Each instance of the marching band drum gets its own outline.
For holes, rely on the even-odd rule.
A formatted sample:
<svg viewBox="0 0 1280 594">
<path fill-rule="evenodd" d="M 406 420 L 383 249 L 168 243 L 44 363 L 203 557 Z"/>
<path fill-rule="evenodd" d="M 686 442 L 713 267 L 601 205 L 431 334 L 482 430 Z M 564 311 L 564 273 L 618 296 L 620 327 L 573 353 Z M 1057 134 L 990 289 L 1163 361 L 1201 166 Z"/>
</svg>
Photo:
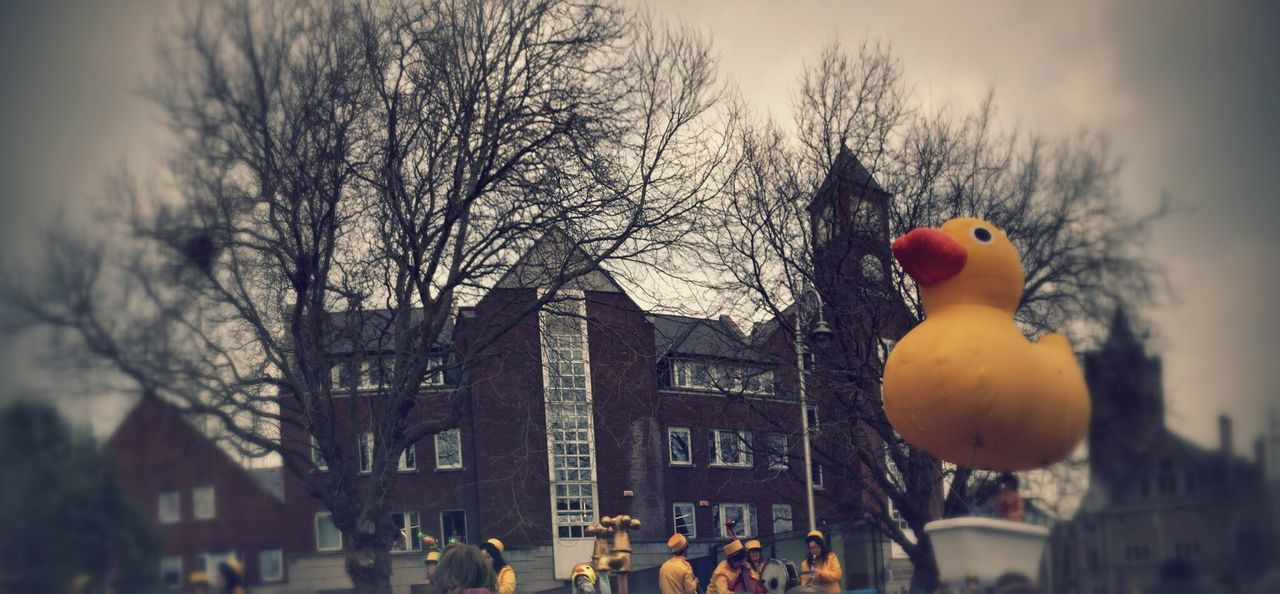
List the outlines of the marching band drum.
<svg viewBox="0 0 1280 594">
<path fill-rule="evenodd" d="M 768 590 L 770 594 L 783 594 L 787 591 L 799 585 L 799 573 L 795 564 L 786 560 L 772 559 L 765 562 L 760 572 L 760 580 Z"/>
</svg>

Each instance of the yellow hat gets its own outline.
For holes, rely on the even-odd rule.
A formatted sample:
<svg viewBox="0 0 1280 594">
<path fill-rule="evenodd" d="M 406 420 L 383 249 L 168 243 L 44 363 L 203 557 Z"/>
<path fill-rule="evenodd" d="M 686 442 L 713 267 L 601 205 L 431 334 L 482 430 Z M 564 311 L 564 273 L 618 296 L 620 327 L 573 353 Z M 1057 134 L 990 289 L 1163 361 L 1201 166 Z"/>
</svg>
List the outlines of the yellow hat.
<svg viewBox="0 0 1280 594">
<path fill-rule="evenodd" d="M 688 544 L 687 538 L 682 534 L 676 533 L 671 536 L 667 542 L 667 545 L 670 551 L 675 552 L 679 552 L 687 548 Z"/>
<path fill-rule="evenodd" d="M 503 543 L 499 539 L 495 538 L 491 538 L 485 541 L 493 546 L 497 549 L 499 553 L 505 553 L 505 549 Z"/>
<path fill-rule="evenodd" d="M 728 557 L 735 556 L 743 551 L 743 544 L 739 539 L 735 538 L 724 545 L 723 550 L 727 558 Z"/>
<path fill-rule="evenodd" d="M 821 541 L 825 544 L 825 539 L 822 532 L 818 530 L 810 530 L 806 536 L 806 540 L 810 538 L 815 538 Z"/>
<path fill-rule="evenodd" d="M 188 583 L 192 585 L 209 584 L 209 578 L 205 571 L 194 571 L 189 574 L 188 579 Z"/>
<path fill-rule="evenodd" d="M 225 562 L 229 568 L 232 572 L 238 575 L 243 575 L 243 566 L 241 562 L 236 558 L 232 557 L 233 558 L 228 558 Z"/>
<path fill-rule="evenodd" d="M 427 553 L 425 558 L 425 562 L 440 562 L 441 553 L 434 550 Z"/>
<path fill-rule="evenodd" d="M 748 541 L 745 546 L 747 551 L 757 550 L 761 550 L 762 546 L 759 540 L 753 539 Z"/>
</svg>

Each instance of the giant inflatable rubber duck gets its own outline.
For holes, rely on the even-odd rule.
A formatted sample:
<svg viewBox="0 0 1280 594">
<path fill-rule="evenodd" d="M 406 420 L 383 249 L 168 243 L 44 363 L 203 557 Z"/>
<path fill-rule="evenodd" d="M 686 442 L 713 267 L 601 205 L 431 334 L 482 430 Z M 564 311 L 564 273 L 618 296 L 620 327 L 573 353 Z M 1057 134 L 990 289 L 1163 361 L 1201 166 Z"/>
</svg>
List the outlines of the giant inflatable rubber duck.
<svg viewBox="0 0 1280 594">
<path fill-rule="evenodd" d="M 1051 333 L 1032 343 L 1018 330 L 1013 316 L 1022 296 L 1024 276 L 1018 253 L 1003 231 L 987 222 L 971 218 L 955 218 L 938 229 L 918 228 L 894 241 L 891 249 L 906 273 L 916 281 L 926 318 L 898 342 L 886 362 L 882 394 L 889 421 L 905 440 L 939 458 L 964 467 L 1014 471 L 1045 466 L 1068 456 L 1084 435 L 1089 422 L 1090 404 L 1086 384 L 1067 337 Z"/>
</svg>

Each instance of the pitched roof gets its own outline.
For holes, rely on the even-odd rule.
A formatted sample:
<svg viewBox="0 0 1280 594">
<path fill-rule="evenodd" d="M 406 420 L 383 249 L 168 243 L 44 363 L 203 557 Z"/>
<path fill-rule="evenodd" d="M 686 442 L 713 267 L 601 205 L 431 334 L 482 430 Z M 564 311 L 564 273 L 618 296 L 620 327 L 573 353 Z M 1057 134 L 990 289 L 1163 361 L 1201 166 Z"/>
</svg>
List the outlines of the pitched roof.
<svg viewBox="0 0 1280 594">
<path fill-rule="evenodd" d="M 512 266 L 494 286 L 499 289 L 526 288 L 542 288 L 564 275 L 574 276 L 564 287 L 568 289 L 622 293 L 623 291 L 610 274 L 599 266 L 591 264 L 591 257 L 582 249 L 581 244 L 566 232 L 553 226 L 537 240 Z"/>
<path fill-rule="evenodd" d="M 808 207 L 812 211 L 820 201 L 829 194 L 834 193 L 856 192 L 860 195 L 874 193 L 889 196 L 888 192 L 876 181 L 874 177 L 847 146 L 842 146 L 824 180 Z"/>
<path fill-rule="evenodd" d="M 655 329 L 655 351 L 659 357 L 678 356 L 712 357 L 766 363 L 770 360 L 754 347 L 728 317 L 723 316 L 718 319 L 697 318 L 677 315 L 650 313 L 647 317 Z"/>
</svg>

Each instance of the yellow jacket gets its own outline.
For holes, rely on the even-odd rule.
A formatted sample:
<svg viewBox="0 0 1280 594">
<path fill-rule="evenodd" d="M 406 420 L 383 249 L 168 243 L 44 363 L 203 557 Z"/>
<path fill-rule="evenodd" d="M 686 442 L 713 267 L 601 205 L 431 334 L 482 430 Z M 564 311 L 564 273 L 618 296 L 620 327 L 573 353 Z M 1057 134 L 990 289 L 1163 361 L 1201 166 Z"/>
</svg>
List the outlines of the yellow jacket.
<svg viewBox="0 0 1280 594">
<path fill-rule="evenodd" d="M 732 591 L 731 585 L 738 579 L 740 572 L 730 566 L 727 560 L 722 560 L 714 571 L 710 583 L 707 590 L 707 594 L 730 594 Z"/>
<path fill-rule="evenodd" d="M 658 577 L 661 594 L 696 594 L 698 582 L 693 573 L 690 563 L 682 556 L 674 555 L 661 566 Z"/>
<path fill-rule="evenodd" d="M 517 580 L 515 572 L 511 565 L 508 564 L 503 567 L 496 577 L 496 590 L 497 594 L 515 594 L 517 585 Z"/>
<path fill-rule="evenodd" d="M 823 588 L 829 593 L 835 593 L 841 591 L 841 582 L 843 575 L 842 568 L 835 554 L 829 551 L 826 556 L 816 564 L 816 574 L 805 576 L 801 579 L 802 586 L 812 583 Z M 800 567 L 802 572 L 810 570 L 809 562 L 805 559 Z"/>
</svg>

